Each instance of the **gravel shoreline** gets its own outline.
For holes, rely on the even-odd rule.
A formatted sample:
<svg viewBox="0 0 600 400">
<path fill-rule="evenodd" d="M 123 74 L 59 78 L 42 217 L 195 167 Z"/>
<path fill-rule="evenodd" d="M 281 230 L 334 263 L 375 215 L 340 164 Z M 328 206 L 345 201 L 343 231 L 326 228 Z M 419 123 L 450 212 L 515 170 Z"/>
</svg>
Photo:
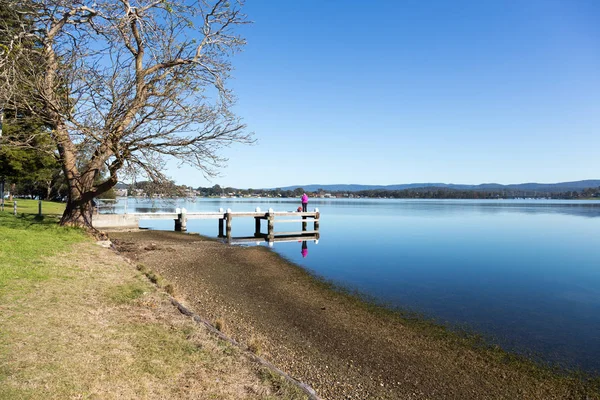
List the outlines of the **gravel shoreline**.
<svg viewBox="0 0 600 400">
<path fill-rule="evenodd" d="M 515 361 L 502 352 L 473 349 L 451 334 L 439 334 L 444 330 L 420 328 L 408 323 L 394 313 L 380 312 L 347 295 L 335 292 L 318 282 L 301 268 L 288 262 L 266 248 L 228 246 L 200 236 L 158 231 L 110 233 L 118 250 L 128 257 L 159 273 L 175 286 L 176 294 L 198 314 L 220 326 L 223 332 L 252 349 L 295 378 L 312 386 L 322 398 L 331 399 L 600 399 L 599 391 L 577 378 L 556 375 L 525 362 Z"/>
</svg>

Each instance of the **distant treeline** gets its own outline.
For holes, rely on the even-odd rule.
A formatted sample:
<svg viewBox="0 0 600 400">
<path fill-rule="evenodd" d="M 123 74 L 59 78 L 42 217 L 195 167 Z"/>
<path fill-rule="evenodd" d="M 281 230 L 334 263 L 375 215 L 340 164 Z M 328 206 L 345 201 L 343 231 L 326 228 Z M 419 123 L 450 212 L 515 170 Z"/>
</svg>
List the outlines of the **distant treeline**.
<svg viewBox="0 0 600 400">
<path fill-rule="evenodd" d="M 240 189 L 229 187 L 222 187 L 219 185 L 215 185 L 211 187 L 197 187 L 196 192 L 201 196 L 209 197 L 234 195 L 239 196 L 259 196 L 282 197 L 300 197 L 305 191 L 301 188 L 297 188 L 293 190 L 271 189 Z"/>
<path fill-rule="evenodd" d="M 353 191 L 327 191 L 320 189 L 313 191 L 306 191 L 311 197 L 342 198 L 395 198 L 418 199 L 492 199 L 539 198 L 562 199 L 573 199 L 600 198 L 600 187 L 577 190 L 571 190 L 560 192 L 551 192 L 535 190 L 500 189 L 478 190 L 462 190 L 449 188 L 429 187 L 398 190 L 376 189 Z M 195 195 L 205 197 L 228 197 L 232 196 L 243 197 L 274 197 L 289 198 L 300 197 L 305 191 L 302 187 L 291 190 L 278 188 L 274 189 L 239 189 L 231 187 L 222 187 L 218 184 L 211 187 L 199 187 L 194 189 L 190 187 L 177 185 L 173 181 L 167 184 L 155 185 L 149 182 L 140 182 L 135 185 L 123 185 L 121 187 L 130 189 L 130 195 L 135 195 L 134 189 L 142 190 L 146 195 L 152 196 L 158 194 L 175 197 Z"/>
<path fill-rule="evenodd" d="M 460 190 L 444 188 L 423 188 L 399 190 L 367 190 L 348 193 L 344 193 L 342 197 L 387 198 L 409 198 L 432 199 L 496 199 L 501 198 L 505 199 L 526 198 L 576 199 L 591 198 L 600 198 L 600 187 L 596 188 L 589 188 L 579 191 L 569 191 L 552 193 L 528 190 L 490 190 L 486 191 L 468 190 Z"/>
<path fill-rule="evenodd" d="M 401 190 L 391 190 L 379 189 L 355 191 L 351 192 L 345 191 L 325 191 L 321 189 L 316 191 L 307 193 L 313 197 L 319 196 L 342 198 L 404 198 L 427 199 L 495 199 L 502 198 L 506 199 L 523 198 L 579 199 L 588 198 L 600 198 L 600 187 L 586 189 L 578 191 L 574 190 L 562 192 L 550 193 L 544 191 L 524 190 L 461 190 L 446 188 L 427 187 Z M 304 191 L 303 187 L 292 190 L 272 189 L 238 189 L 229 187 L 225 188 L 216 185 L 209 188 L 198 187 L 196 190 L 200 196 L 218 196 L 222 195 L 283 197 L 299 197 Z"/>
</svg>

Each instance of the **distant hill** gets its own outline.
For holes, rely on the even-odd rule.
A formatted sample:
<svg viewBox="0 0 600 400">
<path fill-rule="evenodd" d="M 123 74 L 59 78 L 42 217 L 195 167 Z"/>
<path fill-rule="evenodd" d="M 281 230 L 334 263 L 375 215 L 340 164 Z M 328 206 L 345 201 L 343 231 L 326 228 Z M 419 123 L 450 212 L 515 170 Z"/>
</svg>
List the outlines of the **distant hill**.
<svg viewBox="0 0 600 400">
<path fill-rule="evenodd" d="M 581 181 L 567 182 L 544 184 L 546 183 L 526 183 L 505 185 L 493 183 L 487 183 L 476 185 L 433 183 L 419 183 L 384 185 L 339 184 L 320 184 L 298 185 L 283 187 L 279 189 L 286 190 L 293 190 L 297 188 L 302 188 L 307 191 L 312 192 L 322 189 L 326 191 L 336 191 L 355 192 L 365 190 L 398 190 L 428 188 L 442 188 L 458 190 L 493 190 L 530 190 L 548 193 L 552 193 L 570 191 L 579 191 L 588 188 L 595 188 L 600 187 L 600 180 L 583 180 Z"/>
</svg>

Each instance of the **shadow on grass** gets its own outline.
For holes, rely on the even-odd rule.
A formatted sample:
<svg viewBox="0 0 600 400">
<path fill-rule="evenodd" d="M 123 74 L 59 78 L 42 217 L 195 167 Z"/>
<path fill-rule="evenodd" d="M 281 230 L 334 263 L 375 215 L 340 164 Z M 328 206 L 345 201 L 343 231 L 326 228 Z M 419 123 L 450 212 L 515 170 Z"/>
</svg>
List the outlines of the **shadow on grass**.
<svg viewBox="0 0 600 400">
<path fill-rule="evenodd" d="M 58 216 L 40 216 L 36 214 L 28 214 L 22 213 L 16 216 L 9 213 L 3 212 L 5 213 L 0 212 L 0 225 L 7 228 L 16 229 L 21 229 L 29 227 L 33 225 L 52 226 L 57 226 L 60 220 Z"/>
</svg>

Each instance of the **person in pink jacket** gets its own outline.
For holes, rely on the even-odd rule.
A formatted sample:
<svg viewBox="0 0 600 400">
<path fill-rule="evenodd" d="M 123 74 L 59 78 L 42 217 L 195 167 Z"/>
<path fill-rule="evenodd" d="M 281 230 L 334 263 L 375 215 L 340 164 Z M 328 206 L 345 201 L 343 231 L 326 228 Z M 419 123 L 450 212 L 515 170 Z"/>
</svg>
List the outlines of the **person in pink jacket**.
<svg viewBox="0 0 600 400">
<path fill-rule="evenodd" d="M 304 193 L 301 198 L 302 206 L 302 210 L 303 212 L 307 212 L 308 196 L 306 193 Z"/>
</svg>

